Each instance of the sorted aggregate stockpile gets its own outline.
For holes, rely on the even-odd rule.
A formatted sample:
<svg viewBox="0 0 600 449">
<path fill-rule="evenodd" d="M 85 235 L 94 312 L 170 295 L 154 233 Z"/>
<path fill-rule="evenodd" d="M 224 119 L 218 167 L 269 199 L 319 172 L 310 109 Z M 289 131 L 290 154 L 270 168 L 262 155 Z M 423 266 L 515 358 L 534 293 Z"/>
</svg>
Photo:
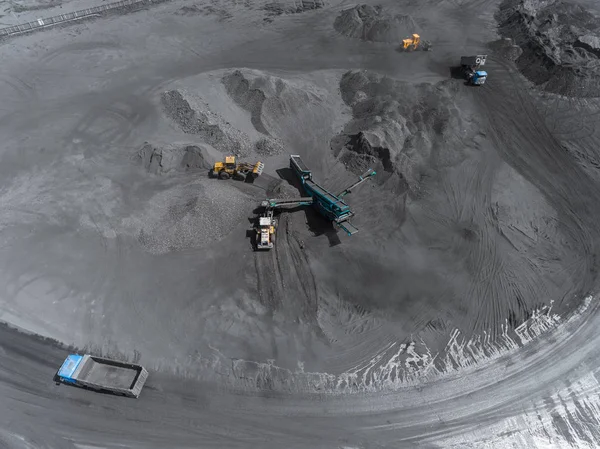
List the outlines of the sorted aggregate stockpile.
<svg viewBox="0 0 600 449">
<path fill-rule="evenodd" d="M 201 100 L 187 91 L 172 90 L 163 93 L 161 99 L 165 112 L 185 133 L 197 135 L 206 143 L 218 150 L 227 153 L 232 153 L 242 156 L 249 155 L 252 146 L 250 137 L 234 127 L 217 114 L 211 112 Z"/>
<path fill-rule="evenodd" d="M 308 86 L 297 86 L 293 82 L 265 74 L 261 72 L 248 70 L 236 70 L 223 76 L 222 81 L 227 93 L 236 104 L 250 113 L 252 123 L 255 129 L 266 136 L 266 140 L 257 142 L 256 149 L 259 154 L 276 154 L 284 150 L 280 139 L 284 137 L 290 126 L 294 126 L 294 121 L 297 120 L 313 106 L 320 104 L 322 96 L 319 92 L 312 92 Z"/>
<path fill-rule="evenodd" d="M 501 6 L 497 17 L 500 33 L 505 37 L 511 38 L 524 50 L 516 60 L 517 66 L 528 79 L 545 91 L 575 97 L 600 97 L 600 20 L 580 5 L 558 0 L 551 1 L 533 0 L 507 0 Z"/>
<path fill-rule="evenodd" d="M 386 13 L 381 6 L 372 6 L 364 4 L 341 12 L 334 22 L 334 29 L 339 33 L 345 36 L 376 42 L 399 43 L 405 38 L 409 37 L 414 33 L 419 33 L 420 31 L 418 26 L 411 16 L 407 15 L 391 15 Z"/>
<path fill-rule="evenodd" d="M 153 196 L 144 210 L 124 220 L 123 224 L 126 229 L 137 234 L 138 241 L 148 251 L 155 254 L 160 254 L 205 246 L 225 238 L 239 223 L 243 223 L 252 208 L 252 203 L 247 196 L 230 184 L 203 179 L 181 185 L 177 185 Z"/>
<path fill-rule="evenodd" d="M 414 191 L 418 190 L 420 178 L 426 174 L 430 158 L 435 156 L 438 148 L 455 144 L 460 145 L 454 131 L 460 127 L 460 114 L 453 101 L 452 84 L 436 86 L 429 84 L 414 84 L 392 79 L 364 71 L 349 71 L 342 76 L 340 83 L 342 99 L 352 108 L 353 118 L 345 127 L 342 133 L 332 139 L 331 146 L 334 153 L 348 168 L 358 174 L 370 167 L 377 167 L 379 182 L 393 182 L 392 188 L 401 192 L 407 189 Z"/>
<path fill-rule="evenodd" d="M 211 169 L 211 164 L 207 162 L 206 152 L 198 146 L 194 145 L 158 147 L 146 142 L 135 157 L 138 163 L 144 167 L 149 172 L 155 174 L 167 173 L 173 171 L 184 171 L 198 169 Z"/>
</svg>

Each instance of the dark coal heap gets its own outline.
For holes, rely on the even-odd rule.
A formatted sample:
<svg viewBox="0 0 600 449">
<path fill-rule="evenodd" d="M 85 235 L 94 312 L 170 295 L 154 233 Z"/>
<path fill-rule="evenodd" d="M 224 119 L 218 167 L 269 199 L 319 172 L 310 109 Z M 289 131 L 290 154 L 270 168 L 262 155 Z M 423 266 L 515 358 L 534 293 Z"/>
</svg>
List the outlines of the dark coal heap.
<svg viewBox="0 0 600 449">
<path fill-rule="evenodd" d="M 524 75 L 537 86 L 548 92 L 574 97 L 600 97 L 600 19 L 581 6 L 563 1 L 517 0 L 505 0 L 501 6 L 497 17 L 500 33 L 507 38 L 512 38 L 523 51 L 516 60 L 516 64 Z"/>
<path fill-rule="evenodd" d="M 381 6 L 372 6 L 363 4 L 342 11 L 339 16 L 335 19 L 334 28 L 337 32 L 348 37 L 357 38 L 367 41 L 377 42 L 398 43 L 415 33 L 420 32 L 419 27 L 410 15 L 391 15 L 385 12 Z"/>
</svg>

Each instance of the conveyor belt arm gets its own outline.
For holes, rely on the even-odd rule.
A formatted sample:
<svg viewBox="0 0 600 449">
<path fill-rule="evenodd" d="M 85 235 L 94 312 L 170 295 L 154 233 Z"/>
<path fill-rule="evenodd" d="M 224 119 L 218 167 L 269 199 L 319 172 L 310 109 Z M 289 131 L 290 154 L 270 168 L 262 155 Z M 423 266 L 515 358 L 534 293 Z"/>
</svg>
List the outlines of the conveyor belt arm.
<svg viewBox="0 0 600 449">
<path fill-rule="evenodd" d="M 359 177 L 359 179 L 341 192 L 336 196 L 341 198 L 342 197 L 349 193 L 355 188 L 363 183 L 372 177 L 376 174 L 375 170 L 371 169 L 369 169 Z"/>
</svg>

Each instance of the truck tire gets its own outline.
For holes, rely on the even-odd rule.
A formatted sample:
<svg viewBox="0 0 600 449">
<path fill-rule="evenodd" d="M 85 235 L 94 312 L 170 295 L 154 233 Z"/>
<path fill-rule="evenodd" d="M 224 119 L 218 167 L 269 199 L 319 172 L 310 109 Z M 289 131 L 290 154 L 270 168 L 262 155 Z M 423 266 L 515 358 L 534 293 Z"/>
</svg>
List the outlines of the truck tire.
<svg viewBox="0 0 600 449">
<path fill-rule="evenodd" d="M 220 170 L 218 177 L 220 178 L 218 179 L 226 180 L 230 178 L 230 174 L 223 170 L 221 172 Z"/>
</svg>

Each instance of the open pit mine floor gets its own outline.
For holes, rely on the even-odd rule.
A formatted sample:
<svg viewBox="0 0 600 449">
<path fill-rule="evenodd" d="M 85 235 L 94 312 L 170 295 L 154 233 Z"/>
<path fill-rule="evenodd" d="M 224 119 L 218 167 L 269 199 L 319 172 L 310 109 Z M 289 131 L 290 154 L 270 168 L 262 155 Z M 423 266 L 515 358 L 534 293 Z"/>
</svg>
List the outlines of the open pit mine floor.
<svg viewBox="0 0 600 449">
<path fill-rule="evenodd" d="M 600 344 L 598 302 L 600 238 L 600 24 L 593 4 L 526 1 L 408 1 L 358 5 L 341 2 L 184 1 L 173 0 L 0 40 L 0 322 L 0 447 L 15 448 L 405 448 L 595 448 L 600 446 Z M 258 204 L 268 198 L 293 198 L 305 195 L 289 165 L 290 155 L 300 155 L 318 183 L 337 194 L 371 167 L 378 174 L 343 199 L 352 207 L 357 234 L 348 236 L 309 207 L 278 212 L 277 241 L 271 251 L 253 252 L 251 237 Z M 52 378 L 69 351 L 140 363 L 151 373 L 139 399 L 127 399 L 55 384 Z M 77 2 L 21 2 L 6 8 L 6 26 L 25 21 L 77 10 Z M 252 183 L 209 177 L 212 165 L 233 153 L 242 161 L 265 163 L 264 173 Z M 487 54 L 488 81 L 481 87 L 468 86 L 457 71 L 461 56 Z M 432 50 L 401 51 L 401 41 L 417 32 Z"/>
</svg>

